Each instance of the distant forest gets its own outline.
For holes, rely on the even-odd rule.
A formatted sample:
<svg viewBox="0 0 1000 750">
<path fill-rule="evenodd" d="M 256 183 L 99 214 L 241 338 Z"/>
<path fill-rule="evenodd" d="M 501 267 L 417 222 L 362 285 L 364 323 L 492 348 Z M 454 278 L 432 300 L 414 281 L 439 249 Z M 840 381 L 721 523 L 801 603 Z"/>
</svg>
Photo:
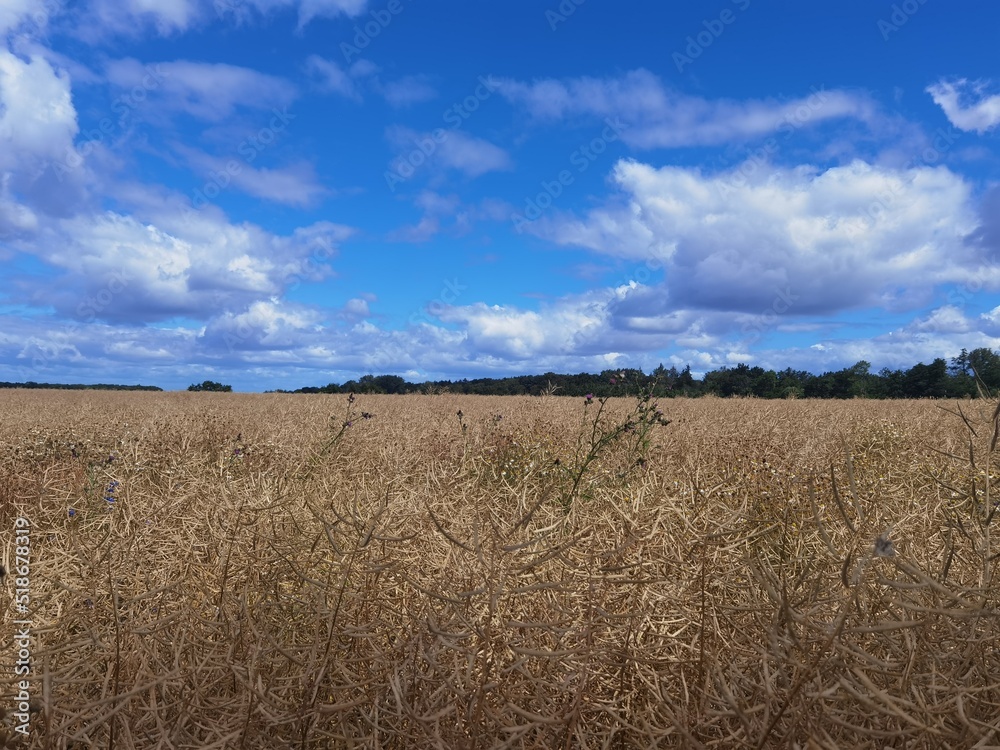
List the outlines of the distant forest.
<svg viewBox="0 0 1000 750">
<path fill-rule="evenodd" d="M 268 393 L 336 394 L 340 393 L 509 395 L 616 396 L 651 391 L 655 397 L 752 396 L 763 398 L 889 399 L 898 398 L 959 398 L 1000 394 L 1000 355 L 987 348 L 978 348 L 970 352 L 964 349 L 953 359 L 938 358 L 929 364 L 919 363 L 907 370 L 883 369 L 873 374 L 870 363 L 861 361 L 848 368 L 819 375 L 789 368 L 779 371 L 741 364 L 707 372 L 702 379 L 694 378 L 689 365 L 682 370 L 661 365 L 648 374 L 633 368 L 608 369 L 598 374 L 583 373 L 572 375 L 549 372 L 539 375 L 436 381 L 412 383 L 397 375 L 365 375 L 356 380 L 288 391 L 279 389 Z M 29 381 L 24 383 L 0 382 L 0 388 L 148 391 L 163 391 L 158 386 L 102 384 L 52 384 Z M 228 385 L 207 381 L 188 387 L 189 391 L 232 391 Z"/>
<path fill-rule="evenodd" d="M 540 375 L 472 379 L 432 381 L 416 384 L 394 375 L 369 375 L 340 384 L 301 388 L 294 391 L 271 391 L 279 393 L 374 393 L 378 394 L 439 393 L 490 395 L 520 395 L 611 396 L 651 389 L 656 397 L 716 395 L 721 396 L 755 396 L 761 398 L 812 398 L 845 399 L 858 397 L 880 399 L 905 398 L 960 398 L 1000 393 L 1000 356 L 985 347 L 969 352 L 965 350 L 949 361 L 940 357 L 929 364 L 920 363 L 907 370 L 883 369 L 873 374 L 870 363 L 863 361 L 842 370 L 817 375 L 789 368 L 779 371 L 741 364 L 708 372 L 702 379 L 694 378 L 688 365 L 682 370 L 661 365 L 647 375 L 638 369 L 614 369 L 595 374 L 564 375 L 551 372 Z"/>
<path fill-rule="evenodd" d="M 62 384 L 40 383 L 29 381 L 21 383 L 4 382 L 0 380 L 0 388 L 43 389 L 86 390 L 113 390 L 136 391 L 162 391 L 162 388 L 155 386 L 133 385 L 105 384 Z"/>
</svg>

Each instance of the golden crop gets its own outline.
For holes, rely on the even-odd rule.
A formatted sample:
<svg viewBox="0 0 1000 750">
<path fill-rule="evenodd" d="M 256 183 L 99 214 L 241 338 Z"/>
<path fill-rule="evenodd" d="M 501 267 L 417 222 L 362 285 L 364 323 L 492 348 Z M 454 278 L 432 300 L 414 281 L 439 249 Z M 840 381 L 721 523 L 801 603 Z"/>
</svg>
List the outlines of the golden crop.
<svg viewBox="0 0 1000 750">
<path fill-rule="evenodd" d="M 598 406 L 577 398 L 422 396 L 328 396 L 0 391 L 0 539 L 9 571 L 15 518 L 31 521 L 32 692 L 40 710 L 32 716 L 30 746 L 125 748 L 973 747 L 1000 743 L 1000 670 L 993 528 L 1000 470 L 991 451 L 996 418 L 989 402 L 666 400 L 658 404 L 671 424 L 652 428 L 645 450 L 637 429 L 627 429 L 594 453 L 594 441 L 625 420 L 636 401 L 610 400 L 594 425 Z M 0 662 L 12 665 L 13 585 L 8 574 L 1 593 Z M 0 694 L 16 694 L 16 676 L 3 672 Z"/>
</svg>

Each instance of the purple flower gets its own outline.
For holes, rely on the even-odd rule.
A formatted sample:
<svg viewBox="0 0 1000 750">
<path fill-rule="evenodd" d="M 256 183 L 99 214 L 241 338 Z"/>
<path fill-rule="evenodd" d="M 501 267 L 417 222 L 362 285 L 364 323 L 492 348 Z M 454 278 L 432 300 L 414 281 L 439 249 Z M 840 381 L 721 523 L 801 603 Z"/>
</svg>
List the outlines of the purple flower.
<svg viewBox="0 0 1000 750">
<path fill-rule="evenodd" d="M 594 397 L 593 393 L 589 393 L 585 395 L 585 403 L 589 405 L 592 401 Z"/>
</svg>

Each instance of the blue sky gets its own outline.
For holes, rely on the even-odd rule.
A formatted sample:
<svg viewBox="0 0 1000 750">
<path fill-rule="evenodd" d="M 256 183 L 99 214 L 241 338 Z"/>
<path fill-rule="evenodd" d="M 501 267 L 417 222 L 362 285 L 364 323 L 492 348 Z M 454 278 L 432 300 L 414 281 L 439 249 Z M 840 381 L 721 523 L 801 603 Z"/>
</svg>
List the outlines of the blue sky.
<svg viewBox="0 0 1000 750">
<path fill-rule="evenodd" d="M 778 0 L 723 0 L 682 3 L 512 0 L 474 3 L 388 0 L 3 0 L 0 17 L 0 381 L 146 383 L 174 389 L 210 378 L 250 391 L 340 382 L 366 374 L 398 374 L 415 381 L 690 364 L 695 373 L 741 362 L 822 372 L 867 360 L 875 367 L 903 367 L 977 347 L 1000 348 L 1000 141 L 1000 71 L 995 49 L 1000 7 L 986 1 L 816 4 Z"/>
</svg>

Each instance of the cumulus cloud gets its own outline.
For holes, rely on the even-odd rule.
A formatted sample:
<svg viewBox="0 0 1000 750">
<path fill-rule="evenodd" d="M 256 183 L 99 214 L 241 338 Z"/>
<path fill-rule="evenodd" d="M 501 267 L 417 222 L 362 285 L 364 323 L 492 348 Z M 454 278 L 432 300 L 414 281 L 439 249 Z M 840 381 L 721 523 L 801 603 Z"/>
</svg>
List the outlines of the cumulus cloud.
<svg viewBox="0 0 1000 750">
<path fill-rule="evenodd" d="M 705 174 L 696 169 L 652 166 L 629 160 L 617 164 L 612 177 L 620 190 L 618 197 L 581 218 L 555 214 L 528 225 L 535 233 L 560 244 L 581 246 L 600 253 L 638 260 L 655 260 L 665 271 L 663 293 L 673 306 L 756 313 L 777 303 L 793 307 L 796 313 L 826 313 L 867 306 L 906 307 L 919 303 L 935 286 L 982 278 L 981 257 L 965 240 L 979 224 L 966 181 L 945 168 L 887 169 L 859 161 L 825 170 L 812 167 L 782 168 L 752 162 L 725 173 Z M 995 289 L 1000 283 L 999 268 L 983 280 Z"/>
<path fill-rule="evenodd" d="M 987 90 L 991 84 L 988 80 L 971 82 L 964 78 L 952 81 L 940 81 L 927 88 L 935 103 L 941 107 L 949 121 L 954 127 L 967 132 L 975 132 L 981 135 L 997 127 L 1000 122 L 1000 94 L 988 94 Z"/>
<path fill-rule="evenodd" d="M 72 100 L 69 77 L 64 71 L 56 71 L 42 56 L 34 55 L 26 61 L 0 47 L 0 142 L 5 146 L 0 151 L 0 169 L 10 168 L 15 161 L 39 157 L 56 158 L 63 155 L 78 131 L 77 116 Z"/>
<path fill-rule="evenodd" d="M 64 216 L 73 212 L 84 199 L 82 183 L 85 179 L 84 159 L 74 149 L 74 140 L 79 131 L 76 110 L 73 103 L 69 75 L 36 53 L 25 60 L 0 47 L 0 239 L 22 235 L 37 228 L 43 216 Z M 72 169 L 66 166 L 70 160 L 73 165 Z"/>
<path fill-rule="evenodd" d="M 650 71 L 638 69 L 617 77 L 602 78 L 542 79 L 530 83 L 502 78 L 498 87 L 501 94 L 511 102 L 523 108 L 534 118 L 543 122 L 557 122 L 572 118 L 588 117 L 621 119 L 627 127 L 622 140 L 637 148 L 673 148 L 702 145 L 713 145 L 768 135 L 784 128 L 794 129 L 845 118 L 871 123 L 876 117 L 876 107 L 866 96 L 842 90 L 817 90 L 799 98 L 785 101 L 773 100 L 734 101 L 705 99 L 669 89 Z"/>
<path fill-rule="evenodd" d="M 301 305 L 296 305 L 274 299 L 253 301 L 243 313 L 226 312 L 210 321 L 201 336 L 201 343 L 222 352 L 232 352 L 236 350 L 264 350 L 272 352 L 294 349 L 302 344 L 302 335 L 319 331 L 322 318 L 317 311 Z"/>
<path fill-rule="evenodd" d="M 159 225 L 140 222 L 135 217 L 109 212 L 96 216 L 84 214 L 50 224 L 14 246 L 37 257 L 54 271 L 42 284 L 38 279 L 14 279 L 11 300 L 34 307 L 49 307 L 67 319 L 87 321 L 101 320 L 116 323 L 152 323 L 178 316 L 204 321 L 223 310 L 234 310 L 283 293 L 293 284 L 321 279 L 329 273 L 327 262 L 336 255 L 337 246 L 353 232 L 348 227 L 322 222 L 284 236 L 274 235 L 252 224 L 231 225 L 218 215 L 203 211 Z"/>
<path fill-rule="evenodd" d="M 444 306 L 437 315 L 444 323 L 459 324 L 471 348 L 483 356 L 510 362 L 521 362 L 535 358 L 550 358 L 563 357 L 573 359 L 602 356 L 610 352 L 643 352 L 670 345 L 679 331 L 688 329 L 695 324 L 694 316 L 687 314 L 683 324 L 678 323 L 671 329 L 644 330 L 629 327 L 626 313 L 619 306 L 632 296 L 649 290 L 633 281 L 613 288 L 596 289 L 579 295 L 570 295 L 542 304 L 538 311 L 522 309 L 511 305 L 489 305 L 483 302 L 460 306 Z"/>
</svg>

